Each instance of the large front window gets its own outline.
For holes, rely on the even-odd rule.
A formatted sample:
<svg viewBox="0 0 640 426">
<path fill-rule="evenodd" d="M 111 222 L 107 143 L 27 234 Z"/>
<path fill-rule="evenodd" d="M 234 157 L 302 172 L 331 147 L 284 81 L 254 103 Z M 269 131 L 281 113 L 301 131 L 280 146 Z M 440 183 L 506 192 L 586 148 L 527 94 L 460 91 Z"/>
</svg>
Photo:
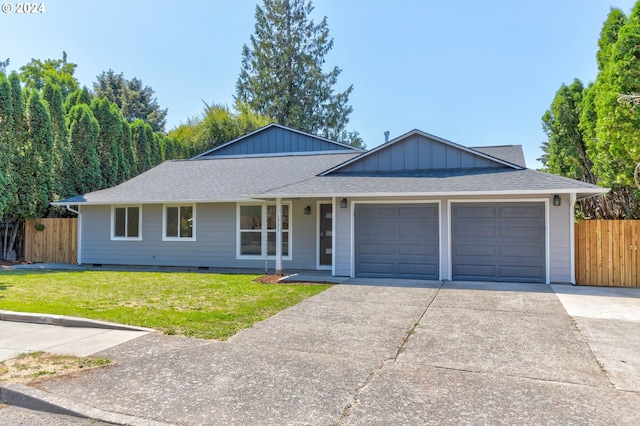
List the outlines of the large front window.
<svg viewBox="0 0 640 426">
<path fill-rule="evenodd" d="M 243 205 L 239 206 L 239 248 L 238 252 L 239 256 L 253 256 L 258 257 L 271 256 L 275 256 L 276 252 L 276 206 L 271 204 L 265 205 L 255 205 Z M 282 255 L 289 258 L 290 234 L 290 204 L 282 204 Z M 264 252 L 262 243 L 264 238 L 266 238 L 266 253 Z"/>
<path fill-rule="evenodd" d="M 195 207 L 192 205 L 182 205 L 178 206 L 164 206 L 164 229 L 163 240 L 195 240 Z"/>
<path fill-rule="evenodd" d="M 138 206 L 119 206 L 115 207 L 112 207 L 112 227 L 111 240 L 141 240 L 140 226 L 141 222 L 141 208 Z"/>
</svg>

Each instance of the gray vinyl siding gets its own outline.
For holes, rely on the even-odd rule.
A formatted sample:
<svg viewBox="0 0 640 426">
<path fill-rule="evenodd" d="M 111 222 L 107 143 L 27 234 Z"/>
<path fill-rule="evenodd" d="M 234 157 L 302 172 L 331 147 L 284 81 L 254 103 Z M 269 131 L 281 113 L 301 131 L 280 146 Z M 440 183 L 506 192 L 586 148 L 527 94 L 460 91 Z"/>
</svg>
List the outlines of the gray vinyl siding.
<svg viewBox="0 0 640 426">
<path fill-rule="evenodd" d="M 349 199 L 347 208 L 341 208 L 340 203 L 341 197 L 337 197 L 334 208 L 335 222 L 335 245 L 334 249 L 335 253 L 335 276 L 351 276 L 351 262 L 352 248 L 351 243 L 352 237 L 351 222 L 352 224 L 351 202 Z"/>
<path fill-rule="evenodd" d="M 339 172 L 364 172 L 387 171 L 418 170 L 486 168 L 497 167 L 506 167 L 501 164 L 461 149 L 426 137 L 418 134 L 414 134 L 404 139 L 370 154 L 340 169 Z"/>
<path fill-rule="evenodd" d="M 549 197 L 549 223 L 550 227 L 549 231 L 550 273 L 550 283 L 566 283 L 571 282 L 571 276 L 572 252 L 571 229 L 574 225 L 572 215 L 570 215 L 570 200 L 568 195 L 565 194 L 561 196 L 561 206 L 553 206 L 553 197 Z"/>
<path fill-rule="evenodd" d="M 111 206 L 82 206 L 82 264 L 168 266 L 265 269 L 265 259 L 237 259 L 236 254 L 237 229 L 236 224 L 236 203 L 204 203 L 196 205 L 196 241 L 162 241 L 162 204 L 142 205 L 142 241 L 110 241 Z M 315 210 L 311 215 L 303 215 L 304 207 L 310 205 L 315 209 L 315 201 L 294 200 L 291 207 L 292 260 L 283 260 L 283 269 L 316 269 L 316 257 Z M 270 271 L 275 267 L 274 259 L 268 259 L 267 264 Z"/>
<path fill-rule="evenodd" d="M 290 131 L 279 127 L 270 127 L 229 144 L 211 152 L 201 158 L 225 156 L 233 156 L 263 154 L 309 152 L 345 150 L 349 148 L 313 136 Z"/>
</svg>

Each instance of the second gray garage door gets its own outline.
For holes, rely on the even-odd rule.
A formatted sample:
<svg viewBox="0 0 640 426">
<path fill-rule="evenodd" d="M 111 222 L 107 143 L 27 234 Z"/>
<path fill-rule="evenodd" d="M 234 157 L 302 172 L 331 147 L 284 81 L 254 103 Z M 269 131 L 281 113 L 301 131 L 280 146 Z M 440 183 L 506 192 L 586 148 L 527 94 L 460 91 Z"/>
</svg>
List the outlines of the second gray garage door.
<svg viewBox="0 0 640 426">
<path fill-rule="evenodd" d="M 386 277 L 439 279 L 439 221 L 438 204 L 429 203 L 425 204 L 355 204 L 355 244 L 355 275 L 362 277 Z"/>
<path fill-rule="evenodd" d="M 452 203 L 451 220 L 452 246 L 452 279 L 459 280 L 533 282 L 545 283 L 546 279 L 545 228 L 545 204 L 541 202 L 526 202 L 508 203 Z"/>
</svg>

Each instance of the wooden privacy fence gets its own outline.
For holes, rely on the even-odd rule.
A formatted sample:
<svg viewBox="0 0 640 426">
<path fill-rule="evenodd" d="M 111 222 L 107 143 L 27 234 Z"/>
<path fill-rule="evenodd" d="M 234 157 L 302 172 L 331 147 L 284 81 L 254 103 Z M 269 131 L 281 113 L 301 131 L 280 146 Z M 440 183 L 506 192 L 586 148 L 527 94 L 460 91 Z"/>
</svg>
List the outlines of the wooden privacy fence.
<svg viewBox="0 0 640 426">
<path fill-rule="evenodd" d="M 30 262 L 65 263 L 74 264 L 77 262 L 77 218 L 46 218 L 48 219 L 27 220 L 25 223 L 25 261 Z"/>
<path fill-rule="evenodd" d="M 638 269 L 639 252 L 638 248 L 639 244 L 640 220 L 582 220 L 575 224 L 575 251 L 576 281 L 578 285 L 626 287 L 640 287 L 640 275 Z"/>
</svg>

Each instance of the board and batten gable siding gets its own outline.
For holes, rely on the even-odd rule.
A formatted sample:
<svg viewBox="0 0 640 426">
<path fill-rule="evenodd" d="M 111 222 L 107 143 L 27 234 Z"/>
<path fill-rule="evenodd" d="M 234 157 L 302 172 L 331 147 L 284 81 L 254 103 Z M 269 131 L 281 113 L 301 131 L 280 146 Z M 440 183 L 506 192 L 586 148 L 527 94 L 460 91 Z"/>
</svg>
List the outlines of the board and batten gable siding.
<svg viewBox="0 0 640 426">
<path fill-rule="evenodd" d="M 234 156 L 267 154 L 290 153 L 313 152 L 345 150 L 349 148 L 309 135 L 292 131 L 279 127 L 270 127 L 252 134 L 204 155 L 200 158 L 208 158 L 224 156 Z"/>
<path fill-rule="evenodd" d="M 162 204 L 142 205 L 142 241 L 111 241 L 110 234 L 111 206 L 82 206 L 82 264 L 199 267 L 265 269 L 265 259 L 238 259 L 236 255 L 237 229 L 236 225 L 237 211 L 236 203 L 196 203 L 196 241 L 162 241 Z M 284 269 L 316 269 L 316 250 L 315 215 L 304 215 L 304 208 L 308 205 L 316 205 L 308 200 L 295 200 L 292 204 L 292 260 L 283 260 Z M 272 270 L 275 265 L 275 260 L 269 259 L 267 265 Z"/>
<path fill-rule="evenodd" d="M 347 172 L 366 172 L 416 170 L 455 169 L 489 168 L 496 167 L 505 167 L 504 165 L 453 146 L 431 139 L 419 134 L 415 134 L 389 145 L 367 155 L 339 169 L 336 173 Z"/>
</svg>

